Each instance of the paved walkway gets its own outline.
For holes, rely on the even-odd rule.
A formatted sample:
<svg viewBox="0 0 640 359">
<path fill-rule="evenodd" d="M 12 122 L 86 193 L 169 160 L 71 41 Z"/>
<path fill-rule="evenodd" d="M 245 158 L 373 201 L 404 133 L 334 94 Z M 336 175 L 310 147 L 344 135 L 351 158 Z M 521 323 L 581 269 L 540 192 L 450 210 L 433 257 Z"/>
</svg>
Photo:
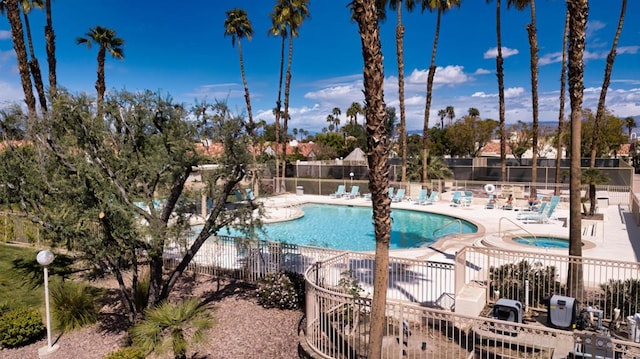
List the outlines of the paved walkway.
<svg viewBox="0 0 640 359">
<path fill-rule="evenodd" d="M 430 248 L 399 250 L 393 250 L 391 255 L 396 256 L 444 261 L 451 261 L 455 252 L 467 245 L 497 245 L 505 249 L 544 251 L 557 254 L 568 254 L 568 249 L 547 249 L 522 245 L 509 240 L 505 240 L 498 234 L 503 234 L 507 231 L 517 231 L 522 235 L 529 233 L 539 236 L 547 236 L 569 238 L 568 218 L 569 216 L 568 203 L 561 203 L 555 211 L 552 220 L 547 223 L 524 223 L 516 218 L 519 211 L 496 209 L 484 209 L 486 199 L 478 199 L 469 207 L 450 207 L 450 194 L 445 193 L 441 200 L 432 205 L 419 205 L 408 202 L 392 203 L 392 208 L 432 212 L 458 217 L 478 225 L 480 231 L 475 235 L 469 235 L 462 238 L 441 239 Z M 583 257 L 636 262 L 640 261 L 640 228 L 633 221 L 627 205 L 610 205 L 600 210 L 604 217 L 604 221 L 583 221 Z M 363 198 L 347 199 L 308 195 L 297 196 L 289 194 L 269 198 L 270 205 L 274 207 L 307 203 L 320 203 L 365 206 L 371 206 L 371 201 Z"/>
</svg>

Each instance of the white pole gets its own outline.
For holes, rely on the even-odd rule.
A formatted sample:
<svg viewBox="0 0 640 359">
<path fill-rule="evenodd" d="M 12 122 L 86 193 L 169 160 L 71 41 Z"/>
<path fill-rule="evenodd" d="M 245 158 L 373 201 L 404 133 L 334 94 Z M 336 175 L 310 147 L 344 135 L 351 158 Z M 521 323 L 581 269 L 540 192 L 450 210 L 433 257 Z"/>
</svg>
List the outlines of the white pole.
<svg viewBox="0 0 640 359">
<path fill-rule="evenodd" d="M 48 348 L 52 348 L 51 337 L 51 331 L 50 308 L 49 294 L 48 281 L 48 268 L 46 265 L 44 268 L 44 279 L 45 301 L 46 318 L 47 332 L 47 340 Z"/>
</svg>

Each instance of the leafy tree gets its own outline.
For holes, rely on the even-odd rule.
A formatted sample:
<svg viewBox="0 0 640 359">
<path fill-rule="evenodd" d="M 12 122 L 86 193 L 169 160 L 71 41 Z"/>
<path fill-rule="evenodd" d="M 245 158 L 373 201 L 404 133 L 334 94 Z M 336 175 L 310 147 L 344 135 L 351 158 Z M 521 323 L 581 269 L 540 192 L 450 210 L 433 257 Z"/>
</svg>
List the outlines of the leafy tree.
<svg viewBox="0 0 640 359">
<path fill-rule="evenodd" d="M 599 127 L 598 143 L 595 148 L 596 152 L 596 157 L 609 156 L 616 153 L 620 148 L 622 144 L 628 142 L 623 130 L 624 123 L 623 120 L 615 116 L 607 110 L 600 122 Z M 597 121 L 592 111 L 585 109 L 582 116 L 584 116 L 581 128 L 581 137 L 588 138 L 592 133 Z M 589 157 L 593 149 L 590 142 L 585 142 L 581 144 L 581 153 L 583 157 Z"/>
<path fill-rule="evenodd" d="M 85 37 L 79 37 L 75 40 L 77 44 L 86 44 L 89 49 L 92 45 L 94 43 L 99 46 L 97 58 L 97 78 L 95 87 L 97 91 L 97 102 L 98 114 L 102 114 L 102 108 L 104 101 L 104 95 L 106 90 L 105 77 L 105 60 L 107 51 L 114 59 L 123 59 L 124 57 L 123 44 L 124 46 L 124 40 L 116 36 L 115 31 L 111 29 L 100 26 L 93 27 L 85 35 Z"/>
<path fill-rule="evenodd" d="M 187 359 L 188 335 L 192 338 L 193 342 L 201 341 L 204 337 L 205 331 L 212 326 L 213 321 L 205 307 L 199 305 L 197 299 L 192 298 L 180 303 L 171 303 L 166 301 L 146 311 L 144 320 L 131 329 L 131 334 L 134 344 L 147 352 L 163 353 L 169 346 L 173 352 L 175 359 Z"/>
<path fill-rule="evenodd" d="M 251 214 L 255 206 L 227 208 L 226 199 L 244 177 L 247 165 L 251 163 L 248 135 L 241 119 L 231 116 L 224 103 L 210 106 L 215 112 L 210 114 L 199 109 L 187 112 L 182 106 L 151 92 L 136 94 L 121 92 L 114 94 L 105 104 L 103 117 L 96 116 L 91 110 L 91 100 L 84 96 L 73 96 L 59 91 L 58 98 L 48 117 L 44 118 L 34 132 L 36 150 L 27 145 L 4 153 L 17 166 L 9 173 L 2 173 L 5 195 L 33 220 L 42 225 L 46 235 L 54 244 L 71 248 L 82 256 L 96 273 L 113 275 L 119 283 L 122 304 L 132 323 L 138 315 L 132 294 L 136 292 L 139 272 L 149 273 L 149 305 L 155 305 L 166 299 L 179 278 L 207 239 L 226 226 L 242 222 L 242 228 L 251 228 Z M 214 199 L 214 206 L 201 231 L 191 242 L 175 241 L 188 222 L 186 216 L 193 211 L 186 194 L 185 185 L 192 168 L 205 160 L 196 149 L 198 127 L 211 127 L 212 140 L 223 144 L 224 152 L 214 161 L 219 167 L 209 175 L 208 195 Z M 186 246 L 186 250 L 174 269 L 165 272 L 164 251 L 169 242 Z M 124 271 L 132 271 L 132 280 L 125 279 Z M 146 253 L 143 263 L 139 261 L 141 253 Z M 191 116 L 197 119 L 191 123 L 185 120 Z M 50 133 L 45 139 L 39 133 Z"/>
<path fill-rule="evenodd" d="M 26 129 L 25 127 L 26 121 L 23 117 L 24 115 L 19 105 L 13 105 L 0 110 L 0 137 L 3 141 L 14 140 L 18 141 L 24 139 Z"/>
<path fill-rule="evenodd" d="M 510 136 L 508 142 L 508 146 L 509 146 L 514 157 L 515 157 L 519 164 L 522 164 L 522 158 L 527 150 L 531 149 L 531 130 L 528 125 L 528 124 L 522 121 L 518 121 L 515 125 L 510 126 L 509 130 Z"/>
<path fill-rule="evenodd" d="M 345 149 L 345 141 L 344 136 L 340 134 L 335 132 L 328 132 L 326 133 L 317 134 L 315 141 L 317 144 L 325 146 L 332 149 L 336 154 L 341 154 L 345 152 L 344 147 Z"/>
<path fill-rule="evenodd" d="M 479 120 L 475 117 L 468 115 L 457 121 L 447 129 L 447 140 L 449 147 L 450 155 L 463 157 L 467 156 L 472 157 L 477 157 L 481 150 L 491 139 L 494 131 L 497 126 L 497 122 L 491 119 L 483 120 Z"/>
<path fill-rule="evenodd" d="M 384 76 L 379 24 L 376 4 L 372 1 L 354 0 L 350 5 L 352 17 L 357 23 L 360 36 L 364 68 L 363 77 L 366 112 L 367 149 L 369 168 L 369 189 L 372 194 L 374 230 L 376 241 L 374 278 L 374 292 L 372 300 L 370 335 L 368 358 L 380 358 L 382 354 L 382 343 L 384 331 L 386 298 L 388 281 L 389 249 L 391 225 L 390 206 L 391 201 L 388 195 L 389 171 L 387 160 L 387 154 L 389 150 L 389 141 L 385 126 L 386 108 L 383 93 Z"/>
</svg>

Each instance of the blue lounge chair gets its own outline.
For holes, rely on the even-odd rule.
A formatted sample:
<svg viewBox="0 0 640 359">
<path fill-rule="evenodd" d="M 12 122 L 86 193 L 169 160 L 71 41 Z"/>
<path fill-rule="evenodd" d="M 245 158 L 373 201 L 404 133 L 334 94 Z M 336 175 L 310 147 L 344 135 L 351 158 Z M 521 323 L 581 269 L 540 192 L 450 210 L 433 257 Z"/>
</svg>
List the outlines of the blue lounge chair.
<svg viewBox="0 0 640 359">
<path fill-rule="evenodd" d="M 392 197 L 392 202 L 400 202 L 404 199 L 405 193 L 405 189 L 401 188 L 399 188 L 396 193 L 395 196 Z"/>
<path fill-rule="evenodd" d="M 418 195 L 414 200 L 415 203 L 418 204 L 424 204 L 427 200 L 428 190 L 426 189 L 421 189 Z"/>
<path fill-rule="evenodd" d="M 438 199 L 439 192 L 437 191 L 432 191 L 428 198 L 426 200 L 424 204 L 426 205 L 430 205 L 437 201 Z"/>
<path fill-rule="evenodd" d="M 526 222 L 544 223 L 548 223 L 551 218 L 553 218 L 553 214 L 559 202 L 550 202 L 547 209 L 540 212 L 522 212 L 524 215 L 519 219 Z"/>
<path fill-rule="evenodd" d="M 389 198 L 393 199 L 394 197 L 394 191 L 395 191 L 394 187 L 389 187 L 388 190 L 388 194 Z"/>
<path fill-rule="evenodd" d="M 253 189 L 248 188 L 244 191 L 246 191 L 246 196 L 247 200 L 252 201 L 254 201 L 256 198 L 252 190 Z"/>
<path fill-rule="evenodd" d="M 462 196 L 461 192 L 457 191 L 455 192 L 454 193 L 450 205 L 453 206 L 458 207 L 462 205 Z"/>
<path fill-rule="evenodd" d="M 347 193 L 343 195 L 343 198 L 350 199 L 355 198 L 360 196 L 359 190 L 359 186 L 355 185 L 351 187 L 351 192 Z"/>
<path fill-rule="evenodd" d="M 473 200 L 473 192 L 471 191 L 464 191 L 464 195 L 462 199 L 462 205 L 467 207 L 471 205 Z"/>
<path fill-rule="evenodd" d="M 487 209 L 495 209 L 495 207 L 497 203 L 497 199 L 495 195 L 494 194 L 490 194 L 486 204 L 485 207 Z"/>
<path fill-rule="evenodd" d="M 331 194 L 330 195 L 331 198 L 338 198 L 342 197 L 345 193 L 345 185 L 339 185 L 337 188 L 336 192 L 335 192 Z"/>
</svg>

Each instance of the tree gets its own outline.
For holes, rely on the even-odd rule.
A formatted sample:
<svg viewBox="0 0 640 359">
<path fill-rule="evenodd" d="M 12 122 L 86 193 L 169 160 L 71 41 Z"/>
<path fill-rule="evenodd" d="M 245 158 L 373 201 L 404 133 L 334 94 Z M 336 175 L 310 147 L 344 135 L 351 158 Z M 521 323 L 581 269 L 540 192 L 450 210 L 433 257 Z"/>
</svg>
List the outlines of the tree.
<svg viewBox="0 0 640 359">
<path fill-rule="evenodd" d="M 46 49 L 49 72 L 49 83 L 51 96 L 55 97 L 57 90 L 56 60 L 55 53 L 55 33 L 53 27 L 52 21 L 52 17 L 51 2 L 54 0 L 45 0 L 46 18 L 45 33 L 46 45 Z"/>
<path fill-rule="evenodd" d="M 437 18 L 430 63 L 427 80 L 426 98 L 425 107 L 423 133 L 422 158 L 428 158 L 428 150 L 429 136 L 428 138 L 430 109 L 432 97 L 433 82 L 436 70 L 435 60 L 441 20 L 441 15 L 449 9 L 455 6 L 460 7 L 460 0 L 422 0 L 422 11 L 428 8 L 431 11 L 437 11 Z M 427 165 L 425 160 L 423 163 L 423 181 L 427 181 Z"/>
<path fill-rule="evenodd" d="M 30 24 L 28 15 L 33 7 L 42 9 L 44 6 L 41 0 L 20 0 L 20 5 L 24 19 L 24 27 L 27 38 L 27 43 L 29 51 L 30 60 L 29 61 L 29 67 L 36 89 L 41 109 L 43 113 L 47 113 L 47 101 L 41 72 L 38 61 L 35 54 L 32 38 Z"/>
<path fill-rule="evenodd" d="M 24 41 L 23 26 L 20 17 L 20 11 L 18 3 L 18 0 L 5 0 L 0 3 L 0 13 L 6 12 L 7 17 L 10 25 L 14 50 L 16 54 L 18 65 L 18 69 L 24 94 L 25 94 L 25 101 L 30 117 L 35 117 L 36 113 L 36 101 L 33 92 L 30 74 L 28 58 Z"/>
<path fill-rule="evenodd" d="M 596 207 L 597 203 L 596 192 L 596 185 L 605 184 L 609 182 L 610 178 L 599 170 L 593 167 L 590 167 L 582 172 L 582 183 L 588 185 L 588 195 L 590 206 L 588 213 L 585 209 L 585 215 L 591 216 L 595 215 Z"/>
<path fill-rule="evenodd" d="M 89 49 L 92 45 L 94 43 L 99 46 L 97 58 L 97 78 L 95 87 L 97 92 L 97 111 L 98 115 L 102 114 L 102 110 L 104 99 L 104 95 L 106 91 L 105 74 L 105 60 L 107 51 L 114 59 L 124 59 L 124 49 L 123 51 L 124 40 L 116 36 L 115 31 L 111 29 L 100 26 L 93 27 L 85 35 L 85 37 L 79 37 L 75 40 L 77 44 L 86 44 Z"/>
<path fill-rule="evenodd" d="M 274 10 L 277 23 L 282 25 L 287 29 L 288 39 L 288 51 L 284 91 L 284 108 L 282 132 L 285 138 L 287 135 L 287 131 L 289 115 L 289 97 L 291 81 L 291 74 L 293 51 L 293 38 L 299 36 L 299 29 L 306 18 L 310 16 L 308 8 L 308 0 L 278 0 L 277 4 Z M 281 187 L 285 188 L 285 178 L 286 162 L 284 162 L 282 168 L 282 178 Z M 283 155 L 286 152 L 286 141 L 283 141 L 282 146 Z"/>
<path fill-rule="evenodd" d="M 480 111 L 476 108 L 472 107 L 468 109 L 468 116 L 472 117 L 477 118 L 480 116 Z"/>
<path fill-rule="evenodd" d="M 248 148 L 249 138 L 240 118 L 231 116 L 225 104 L 203 105 L 212 112 L 203 111 L 199 108 L 189 111 L 158 94 L 148 92 L 133 94 L 125 92 L 115 93 L 105 103 L 103 116 L 99 117 L 91 111 L 91 100 L 84 96 L 76 97 L 60 91 L 50 113 L 31 134 L 38 149 L 32 157 L 13 162 L 19 164 L 2 182 L 12 184 L 3 189 L 3 198 L 17 198 L 15 204 L 34 221 L 42 225 L 46 236 L 59 246 L 65 246 L 80 254 L 97 274 L 111 273 L 119 284 L 121 303 L 131 322 L 135 322 L 139 314 L 131 294 L 137 291 L 139 273 L 149 273 L 149 305 L 154 306 L 167 299 L 174 286 L 205 242 L 223 228 L 236 223 L 242 228 L 253 228 L 252 213 L 255 207 L 251 201 L 246 206 L 228 207 L 225 201 L 245 175 L 245 168 L 252 163 Z M 222 144 L 225 151 L 214 161 L 219 167 L 206 176 L 209 197 L 213 199 L 214 205 L 200 232 L 187 242 L 182 241 L 188 213 L 193 213 L 194 204 L 187 194 L 187 179 L 193 168 L 205 160 L 194 144 L 200 129 L 196 127 L 208 127 L 213 140 Z M 164 267 L 165 251 L 170 243 L 183 246 L 172 270 Z M 18 157 L 19 151 L 6 151 L 8 156 Z M 125 271 L 132 273 L 131 279 L 124 275 Z M 49 136 L 41 136 L 45 127 Z M 140 253 L 147 254 L 140 260 Z"/>
<path fill-rule="evenodd" d="M 444 118 L 446 118 L 447 114 L 445 109 L 440 109 L 438 112 L 438 116 L 440 119 L 440 128 L 443 129 L 444 127 Z"/>
<path fill-rule="evenodd" d="M 452 123 L 455 118 L 455 110 L 453 106 L 447 106 L 445 110 L 447 115 L 448 120 L 448 126 L 451 126 Z"/>
<path fill-rule="evenodd" d="M 505 115 L 505 105 L 504 82 L 504 70 L 503 65 L 504 59 L 502 54 L 501 27 L 501 0 L 496 0 L 496 33 L 497 45 L 496 68 L 496 73 L 498 85 L 499 111 L 499 122 L 500 144 L 501 180 L 506 182 L 507 178 L 506 155 L 507 140 L 506 136 Z M 487 0 L 488 4 L 491 0 Z"/>
<path fill-rule="evenodd" d="M 366 114 L 367 147 L 369 171 L 369 189 L 372 194 L 374 231 L 376 240 L 374 279 L 374 289 L 371 312 L 371 325 L 368 358 L 380 358 L 382 354 L 382 342 L 384 331 L 387 286 L 388 282 L 389 249 L 391 225 L 390 208 L 391 200 L 388 195 L 389 171 L 387 160 L 387 155 L 389 148 L 389 142 L 384 123 L 386 113 L 383 92 L 384 78 L 383 61 L 377 16 L 376 2 L 363 0 L 354 0 L 350 5 L 353 19 L 357 22 L 360 36 L 364 66 L 363 76 Z"/>
<path fill-rule="evenodd" d="M 514 6 L 519 10 L 522 10 L 528 6 L 530 9 L 531 19 L 531 23 L 526 26 L 530 48 L 530 61 L 531 81 L 532 103 L 532 147 L 534 150 L 532 156 L 532 168 L 531 177 L 532 185 L 530 189 L 530 195 L 536 197 L 537 167 L 537 161 L 538 155 L 536 150 L 538 147 L 538 126 L 539 122 L 538 113 L 538 49 L 537 36 L 536 21 L 535 0 L 508 0 L 507 7 Z"/>
<path fill-rule="evenodd" d="M 632 131 L 637 125 L 635 120 L 634 117 L 629 116 L 624 119 L 624 125 L 627 129 L 628 133 L 628 140 L 631 141 L 632 133 Z"/>
<path fill-rule="evenodd" d="M 179 303 L 164 302 L 146 312 L 144 320 L 131 329 L 131 334 L 134 344 L 148 353 L 152 352 L 161 353 L 168 347 L 172 349 L 175 359 L 186 359 L 188 343 L 187 336 L 188 332 L 195 342 L 202 340 L 204 336 L 204 332 L 212 326 L 212 319 L 206 309 L 198 303 L 197 299 L 192 298 Z"/>
<path fill-rule="evenodd" d="M 507 141 L 513 155 L 520 165 L 522 164 L 522 158 L 525 153 L 530 149 L 532 149 L 531 140 L 532 135 L 532 131 L 526 123 L 522 121 L 518 121 L 518 122 L 510 127 L 508 132 L 510 133 L 509 140 Z"/>
<path fill-rule="evenodd" d="M 590 167 L 595 167 L 596 154 L 599 138 L 600 125 L 605 115 L 605 111 L 606 95 L 609 85 L 613 66 L 616 55 L 617 44 L 622 30 L 626 8 L 627 0 L 622 0 L 621 12 L 619 18 L 617 29 L 614 38 L 611 49 L 607 57 L 603 83 L 600 94 L 593 130 L 592 135 L 590 161 Z"/>
<path fill-rule="evenodd" d="M 570 14 L 569 30 L 568 73 L 569 91 L 571 111 L 571 146 L 570 183 L 569 255 L 582 257 L 581 210 L 581 200 L 580 196 L 581 180 L 581 159 L 580 155 L 581 135 L 582 106 L 584 91 L 584 51 L 588 10 L 588 0 L 567 0 L 567 9 Z M 584 285 L 583 270 L 582 264 L 578 262 L 573 262 L 569 265 L 568 276 L 568 296 L 577 297 L 583 292 Z"/>
<path fill-rule="evenodd" d="M 559 111 L 557 135 L 556 165 L 555 178 L 556 188 L 555 186 L 554 195 L 560 195 L 560 189 L 561 163 L 563 148 L 563 144 L 565 121 L 564 109 L 565 105 L 566 85 L 566 78 L 567 46 L 567 38 L 569 31 L 570 14 L 567 9 L 565 16 L 565 22 L 563 34 L 562 56 L 561 65 L 560 87 L 559 104 Z"/>
<path fill-rule="evenodd" d="M 276 101 L 276 106 L 273 110 L 275 120 L 274 123 L 276 143 L 274 147 L 275 157 L 275 168 L 276 178 L 278 177 L 279 167 L 278 144 L 280 144 L 281 139 L 280 132 L 280 122 L 282 111 L 282 100 L 281 102 L 284 69 L 285 49 L 286 39 L 288 33 L 286 23 L 281 15 L 282 9 L 281 10 L 282 4 L 278 1 L 270 15 L 272 26 L 268 31 L 268 35 L 277 36 L 281 37 L 281 49 L 279 71 L 278 93 Z M 276 182 L 276 192 L 281 192 L 280 184 Z M 285 153 L 281 154 L 284 158 Z"/>
<path fill-rule="evenodd" d="M 357 117 L 359 113 L 360 115 L 363 111 L 361 104 L 357 102 L 353 102 L 349 108 L 348 107 L 346 115 L 350 118 L 350 122 L 357 125 Z"/>
<path fill-rule="evenodd" d="M 250 21 L 245 10 L 239 8 L 235 8 L 226 12 L 227 17 L 224 23 L 225 30 L 224 35 L 227 36 L 231 36 L 232 46 L 237 42 L 241 75 L 244 87 L 245 96 L 244 94 L 247 109 L 248 121 L 249 121 L 247 130 L 250 136 L 253 136 L 254 132 L 254 125 L 249 90 L 245 74 L 243 56 L 241 43 L 241 39 L 245 38 L 250 41 L 252 39 L 253 31 Z"/>
</svg>

